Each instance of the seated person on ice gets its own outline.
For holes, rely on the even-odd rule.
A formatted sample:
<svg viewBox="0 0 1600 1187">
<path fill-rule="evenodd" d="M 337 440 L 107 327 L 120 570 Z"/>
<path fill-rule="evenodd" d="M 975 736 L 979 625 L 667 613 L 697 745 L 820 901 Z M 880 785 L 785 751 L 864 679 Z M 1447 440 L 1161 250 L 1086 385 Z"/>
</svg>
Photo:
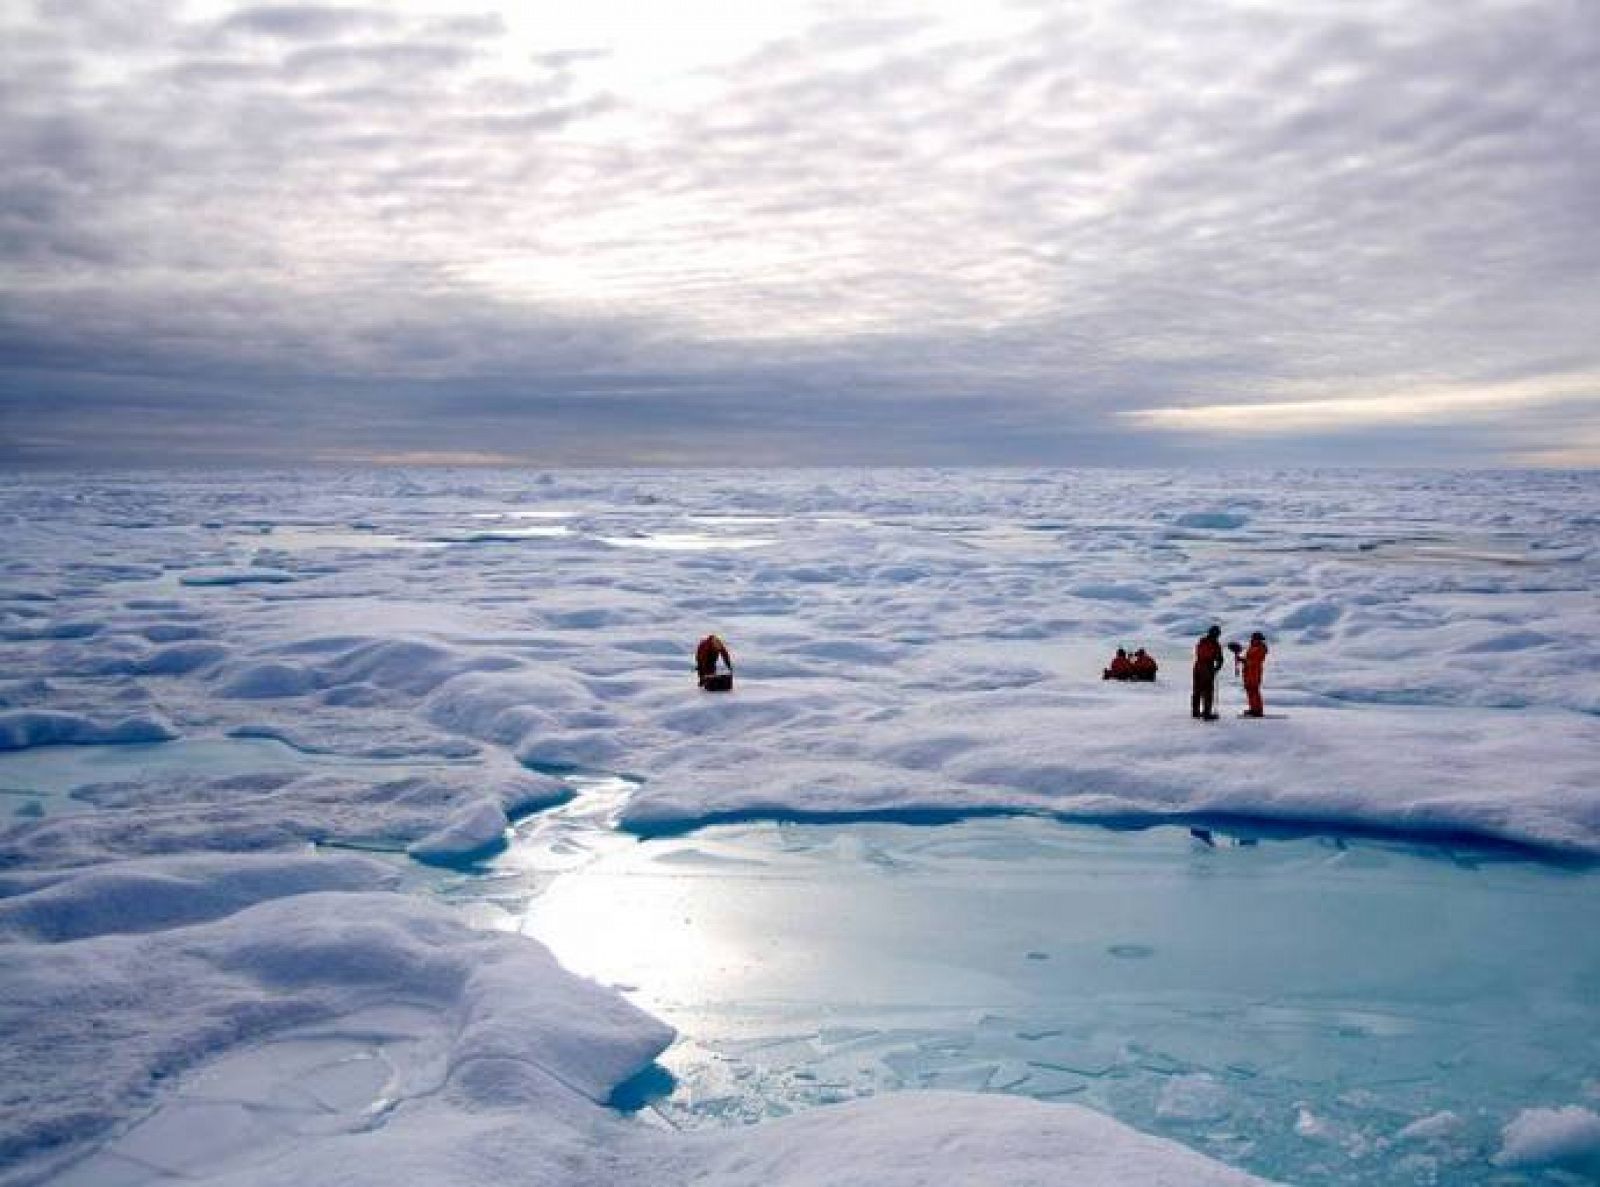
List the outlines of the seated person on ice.
<svg viewBox="0 0 1600 1187">
<path fill-rule="evenodd" d="M 1110 666 L 1103 671 L 1103 679 L 1125 681 L 1155 681 L 1158 666 L 1156 662 L 1143 648 L 1138 648 L 1131 658 L 1124 648 L 1118 648 Z"/>
<path fill-rule="evenodd" d="M 1126 680 L 1132 677 L 1132 664 L 1125 649 L 1118 648 L 1109 667 L 1103 671 L 1103 680 Z"/>
<path fill-rule="evenodd" d="M 695 663 L 699 685 L 705 691 L 731 691 L 733 666 L 731 655 L 722 640 L 716 634 L 710 634 L 701 640 L 696 649 Z M 719 673 L 717 667 L 719 656 L 728 669 L 725 673 Z"/>
</svg>

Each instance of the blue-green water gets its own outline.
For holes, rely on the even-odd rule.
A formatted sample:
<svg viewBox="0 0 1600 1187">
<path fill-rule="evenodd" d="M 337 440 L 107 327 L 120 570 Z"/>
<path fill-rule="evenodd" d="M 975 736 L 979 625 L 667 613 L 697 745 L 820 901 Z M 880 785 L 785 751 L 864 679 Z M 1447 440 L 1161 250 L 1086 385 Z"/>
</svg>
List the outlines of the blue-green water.
<svg viewBox="0 0 1600 1187">
<path fill-rule="evenodd" d="M 1195 837 L 1179 826 L 1128 833 L 1035 819 L 985 819 L 952 824 L 736 825 L 639 843 L 561 821 L 579 805 L 528 822 L 489 885 L 518 926 L 548 943 L 569 967 L 626 989 L 683 1034 L 663 1060 L 677 1084 L 651 1107 L 678 1126 L 751 1121 L 871 1092 L 942 1087 L 1078 1101 L 1262 1174 L 1300 1184 L 1570 1183 L 1560 1172 L 1514 1171 L 1492 1165 L 1502 1127 L 1525 1108 L 1595 1102 L 1600 1062 L 1600 874 L 1499 854 L 1354 838 Z M 518 882 L 538 888 L 519 908 Z"/>
</svg>

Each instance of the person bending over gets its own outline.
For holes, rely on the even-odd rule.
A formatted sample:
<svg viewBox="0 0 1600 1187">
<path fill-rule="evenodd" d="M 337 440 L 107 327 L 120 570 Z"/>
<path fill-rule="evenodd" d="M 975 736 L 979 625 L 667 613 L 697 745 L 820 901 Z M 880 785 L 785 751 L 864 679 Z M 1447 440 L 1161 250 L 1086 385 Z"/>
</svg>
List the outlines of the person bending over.
<svg viewBox="0 0 1600 1187">
<path fill-rule="evenodd" d="M 696 649 L 695 662 L 699 685 L 704 689 L 707 685 L 708 681 L 717 675 L 717 666 L 719 658 L 727 666 L 729 677 L 732 673 L 733 667 L 731 655 L 722 640 L 716 634 L 709 634 L 700 641 Z"/>
</svg>

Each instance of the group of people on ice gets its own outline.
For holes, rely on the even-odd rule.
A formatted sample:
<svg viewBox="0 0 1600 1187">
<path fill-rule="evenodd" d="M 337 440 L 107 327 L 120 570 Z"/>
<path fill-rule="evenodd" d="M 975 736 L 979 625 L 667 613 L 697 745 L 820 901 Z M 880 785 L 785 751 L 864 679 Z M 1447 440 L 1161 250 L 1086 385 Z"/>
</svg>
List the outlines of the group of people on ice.
<svg viewBox="0 0 1600 1187">
<path fill-rule="evenodd" d="M 1203 720 L 1217 720 L 1215 709 L 1216 680 L 1226 662 L 1221 627 L 1213 624 L 1196 644 L 1192 673 L 1191 716 Z M 1252 633 L 1247 647 L 1235 642 L 1227 643 L 1226 650 L 1233 653 L 1236 673 L 1241 675 L 1248 703 L 1244 716 L 1265 717 L 1261 688 L 1269 649 L 1264 633 L 1257 631 Z M 705 691 L 731 691 L 733 678 L 733 661 L 727 646 L 716 634 L 709 634 L 696 647 L 695 664 L 699 686 Z M 1144 648 L 1137 648 L 1131 656 L 1124 648 L 1118 648 L 1110 665 L 1103 671 L 1103 679 L 1125 681 L 1155 681 L 1159 664 Z M 719 670 L 719 663 L 726 666 L 726 671 Z"/>
<path fill-rule="evenodd" d="M 1144 648 L 1137 648 L 1131 655 L 1123 648 L 1118 648 L 1109 666 L 1104 670 L 1102 678 L 1106 680 L 1149 682 L 1156 680 L 1159 664 Z"/>
<path fill-rule="evenodd" d="M 1196 719 L 1216 721 L 1215 702 L 1216 680 L 1225 663 L 1220 626 L 1213 624 L 1197 642 L 1192 673 L 1191 715 Z M 1248 703 L 1244 716 L 1261 717 L 1265 715 L 1261 689 L 1268 647 L 1264 633 L 1257 631 L 1252 633 L 1248 647 L 1232 641 L 1225 648 L 1234 655 L 1235 675 L 1241 675 Z M 1123 681 L 1155 681 L 1158 663 L 1141 647 L 1130 656 L 1125 648 L 1118 648 L 1110 664 L 1103 672 L 1103 679 Z"/>
<path fill-rule="evenodd" d="M 1216 720 L 1218 715 L 1214 711 L 1216 678 L 1225 664 L 1220 625 L 1212 625 L 1197 643 L 1195 651 L 1191 700 L 1191 716 L 1197 719 Z M 1257 631 L 1252 633 L 1248 648 L 1232 641 L 1226 648 L 1233 653 L 1236 673 L 1241 674 L 1248 704 L 1243 716 L 1260 717 L 1265 716 L 1261 688 L 1268 648 L 1264 633 Z"/>
</svg>

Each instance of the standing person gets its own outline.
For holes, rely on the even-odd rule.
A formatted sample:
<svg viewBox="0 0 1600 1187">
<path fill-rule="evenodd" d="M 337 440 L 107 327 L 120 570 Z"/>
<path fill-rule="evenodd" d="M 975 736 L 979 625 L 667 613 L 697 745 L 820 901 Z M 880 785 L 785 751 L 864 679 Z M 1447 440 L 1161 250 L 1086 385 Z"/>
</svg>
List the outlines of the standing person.
<svg viewBox="0 0 1600 1187">
<path fill-rule="evenodd" d="M 1220 642 L 1221 629 L 1219 625 L 1212 625 L 1196 645 L 1193 672 L 1193 687 L 1191 701 L 1191 713 L 1194 718 L 1206 720 L 1217 720 L 1217 715 L 1214 710 L 1216 676 L 1224 664 L 1223 648 Z"/>
<path fill-rule="evenodd" d="M 719 657 L 727 666 L 730 679 L 733 668 L 731 655 L 722 640 L 716 634 L 709 634 L 699 642 L 696 649 L 695 662 L 699 684 L 702 688 L 706 688 L 708 681 L 717 674 L 717 664 Z"/>
<path fill-rule="evenodd" d="M 1244 654 L 1243 663 L 1243 682 L 1249 705 L 1243 716 L 1264 717 L 1264 707 L 1261 695 L 1261 686 L 1268 649 L 1264 633 L 1257 631 L 1252 634 L 1250 643 Z"/>
</svg>

